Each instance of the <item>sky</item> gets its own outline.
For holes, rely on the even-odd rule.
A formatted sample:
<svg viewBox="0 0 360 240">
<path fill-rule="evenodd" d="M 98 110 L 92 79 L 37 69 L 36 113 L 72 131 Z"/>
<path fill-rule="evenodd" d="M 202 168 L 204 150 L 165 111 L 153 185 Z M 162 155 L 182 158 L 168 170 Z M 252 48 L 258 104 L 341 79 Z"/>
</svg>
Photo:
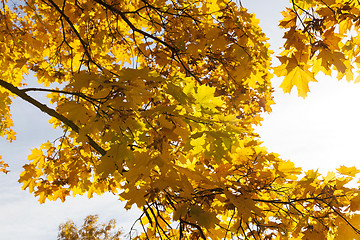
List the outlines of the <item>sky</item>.
<svg viewBox="0 0 360 240">
<path fill-rule="evenodd" d="M 349 83 L 345 81 L 338 81 L 329 77 L 322 77 L 318 83 L 310 83 L 310 91 L 306 99 L 297 97 L 296 90 L 290 94 L 284 94 L 278 87 L 282 79 L 274 79 L 273 83 L 275 88 L 274 98 L 276 103 L 271 114 L 263 114 L 264 122 L 256 130 L 260 135 L 264 145 L 271 151 L 279 153 L 282 158 L 294 161 L 296 165 L 305 169 L 318 169 L 322 173 L 334 170 L 341 165 L 360 167 L 360 111 L 358 106 L 360 102 L 360 84 Z M 12 108 L 13 117 L 17 134 L 17 141 L 10 143 L 0 138 L 0 153 L 5 161 L 9 163 L 11 172 L 6 175 L 0 173 L 0 240 L 41 240 L 56 239 L 59 224 L 71 219 L 80 225 L 83 219 L 90 214 L 99 214 L 100 222 L 105 222 L 114 217 L 126 233 L 132 224 L 139 217 L 139 211 L 134 209 L 126 211 L 122 202 L 118 201 L 116 196 L 108 195 L 96 196 L 90 200 L 85 197 L 68 198 L 65 203 L 48 201 L 44 204 L 40 204 L 29 192 L 21 190 L 21 186 L 17 181 L 23 165 L 27 162 L 26 158 L 32 148 L 37 147 L 48 140 L 53 140 L 59 136 L 59 132 L 55 131 L 48 123 L 49 118 L 41 112 L 30 105 L 16 99 Z M 256 13 L 265 32 L 270 38 L 273 50 L 277 51 L 281 44 L 282 33 L 277 26 L 285 0 L 243 0 L 243 5 Z M 36 98 L 43 99 L 43 95 Z"/>
<path fill-rule="evenodd" d="M 360 84 L 343 80 L 339 81 L 333 77 L 318 75 L 318 82 L 309 82 L 310 92 L 305 99 L 299 97 L 295 87 L 290 94 L 286 94 L 279 88 L 282 79 L 274 78 L 272 83 L 275 90 L 274 97 L 275 103 L 270 114 L 263 114 L 264 121 L 256 130 L 260 135 L 262 140 L 269 151 L 277 153 L 284 159 L 289 159 L 305 170 L 316 169 L 321 173 L 333 171 L 342 165 L 360 167 L 360 111 L 358 105 L 360 101 Z M 283 34 L 277 23 L 282 17 L 281 12 L 284 8 L 284 0 L 271 1 L 261 0 L 252 0 L 250 1 L 243 1 L 243 5 L 256 14 L 260 21 L 260 25 L 268 37 L 272 49 L 276 54 L 284 41 L 282 38 Z"/>
</svg>

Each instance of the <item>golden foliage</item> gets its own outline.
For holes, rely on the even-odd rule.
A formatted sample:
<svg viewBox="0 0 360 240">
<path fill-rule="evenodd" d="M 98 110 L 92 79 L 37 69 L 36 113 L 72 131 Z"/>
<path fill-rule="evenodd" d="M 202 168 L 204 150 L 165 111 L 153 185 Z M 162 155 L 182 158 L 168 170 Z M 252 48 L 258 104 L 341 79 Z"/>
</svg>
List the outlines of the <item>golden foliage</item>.
<svg viewBox="0 0 360 240">
<path fill-rule="evenodd" d="M 120 236 L 122 235 L 122 232 L 118 230 L 115 230 L 116 226 L 115 227 L 116 222 L 113 218 L 106 224 L 98 224 L 98 215 L 90 215 L 85 218 L 83 225 L 79 228 L 75 225 L 73 221 L 70 220 L 60 225 L 57 240 L 120 240 Z"/>
<path fill-rule="evenodd" d="M 50 122 L 54 127 L 63 129 L 64 134 L 57 140 L 33 149 L 19 181 L 43 203 L 47 199 L 65 201 L 69 195 L 113 193 L 126 203 L 127 209 L 135 205 L 144 211 L 138 220 L 144 231 L 134 239 L 190 238 L 233 239 L 347 239 L 359 237 L 359 191 L 345 185 L 357 177 L 359 169 L 342 167 L 324 177 L 314 171 L 305 172 L 263 148 L 252 126 L 261 123 L 261 112 L 270 112 L 273 103 L 271 82 L 273 69 L 277 76 L 284 77 L 281 87 L 288 93 L 295 85 L 300 96 L 305 97 L 309 91 L 308 83 L 315 80 L 318 72 L 329 74 L 336 72 L 338 78 L 353 79 L 353 71 L 359 63 L 359 33 L 360 6 L 357 1 L 292 0 L 293 7 L 284 11 L 280 27 L 285 29 L 286 44 L 279 58 L 281 64 L 276 67 L 271 66 L 271 50 L 255 16 L 232 1 L 156 0 L 86 0 L 68 1 L 46 0 L 26 0 L 3 4 L 1 10 L 0 23 L 0 95 L 3 100 L 0 104 L 0 135 L 14 140 L 10 113 L 11 97 L 20 97 L 52 117 Z M 48 97 L 57 109 L 52 109 L 28 95 L 32 91 L 48 92 Z M 33 73 L 39 88 L 26 88 L 26 82 L 34 80 L 27 73 Z"/>
</svg>

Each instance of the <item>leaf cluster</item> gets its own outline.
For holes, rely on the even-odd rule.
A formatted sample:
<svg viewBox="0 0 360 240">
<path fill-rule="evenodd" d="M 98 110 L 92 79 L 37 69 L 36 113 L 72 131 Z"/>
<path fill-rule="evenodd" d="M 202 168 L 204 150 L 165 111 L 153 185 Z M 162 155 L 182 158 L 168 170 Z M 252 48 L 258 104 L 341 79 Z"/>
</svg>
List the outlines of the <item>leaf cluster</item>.
<svg viewBox="0 0 360 240">
<path fill-rule="evenodd" d="M 98 215 L 90 215 L 85 218 L 83 225 L 79 228 L 75 225 L 73 221 L 70 220 L 64 223 L 59 226 L 59 232 L 56 240 L 120 240 L 120 236 L 122 235 L 122 231 L 114 231 L 116 222 L 113 218 L 106 224 L 97 224 L 98 219 Z"/>
</svg>

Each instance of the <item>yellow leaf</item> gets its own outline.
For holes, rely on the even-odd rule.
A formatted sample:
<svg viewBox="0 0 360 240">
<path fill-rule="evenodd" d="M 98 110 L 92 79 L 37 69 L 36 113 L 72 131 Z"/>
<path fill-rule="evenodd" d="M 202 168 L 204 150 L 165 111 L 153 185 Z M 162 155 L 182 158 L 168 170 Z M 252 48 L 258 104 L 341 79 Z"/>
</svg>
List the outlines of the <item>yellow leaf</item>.
<svg viewBox="0 0 360 240">
<path fill-rule="evenodd" d="M 335 173 L 333 172 L 328 172 L 325 178 L 324 177 L 324 182 L 327 183 L 335 179 Z"/>
<path fill-rule="evenodd" d="M 185 93 L 184 93 L 182 88 L 173 84 L 171 82 L 167 84 L 167 87 L 166 92 L 174 97 L 180 104 L 184 104 L 184 105 L 188 102 L 189 98 Z"/>
<path fill-rule="evenodd" d="M 351 28 L 352 24 L 351 20 L 349 19 L 342 19 L 344 20 L 340 21 L 339 26 L 339 33 L 342 34 L 346 34 L 349 29 Z"/>
<path fill-rule="evenodd" d="M 360 193 L 358 192 L 356 193 L 357 195 L 351 199 L 350 210 L 354 212 L 357 211 L 359 211 L 360 207 Z M 360 222 L 359 223 L 360 225 Z"/>
<path fill-rule="evenodd" d="M 74 82 L 72 84 L 74 91 L 79 91 L 83 88 L 87 88 L 89 86 L 90 80 L 90 79 L 94 76 L 90 74 L 85 72 L 86 71 L 82 71 L 80 72 L 75 74 L 74 77 Z"/>
<path fill-rule="evenodd" d="M 324 32 L 323 37 L 324 40 L 323 41 L 330 49 L 335 50 L 339 50 L 339 44 L 342 39 L 334 32 L 334 28 L 333 28 Z"/>
<path fill-rule="evenodd" d="M 129 190 L 124 192 L 119 195 L 122 199 L 127 200 L 125 207 L 127 210 L 130 209 L 133 204 L 136 203 L 139 208 L 142 208 L 145 204 L 146 206 L 146 200 L 145 198 L 146 192 L 143 188 L 139 188 L 139 189 L 135 187 L 136 188 L 132 188 Z"/>
<path fill-rule="evenodd" d="M 95 115 L 95 113 L 86 108 L 85 105 L 82 104 L 75 101 L 71 101 L 63 103 L 58 107 L 59 114 L 60 113 L 66 116 L 71 120 L 75 122 L 80 121 L 78 122 L 84 123 L 88 121 L 91 116 Z"/>
<path fill-rule="evenodd" d="M 181 219 L 179 218 L 182 218 L 187 215 L 188 211 L 188 206 L 184 205 L 180 205 L 178 206 L 177 206 L 175 211 L 173 215 L 173 220 L 177 221 Z"/>
<path fill-rule="evenodd" d="M 237 196 L 230 192 L 231 191 L 226 190 L 224 193 L 231 203 L 238 209 L 239 213 L 240 214 L 241 214 L 243 218 L 247 220 L 247 219 L 251 218 L 253 212 L 258 213 L 260 209 L 255 205 L 255 203 L 247 193 L 242 194 Z"/>
<path fill-rule="evenodd" d="M 193 145 L 193 149 L 192 153 L 194 154 L 197 154 L 203 151 L 204 149 L 204 145 L 206 141 L 205 138 L 206 137 L 204 133 L 202 136 L 195 138 L 191 138 L 190 144 L 191 144 L 192 147 Z"/>
<path fill-rule="evenodd" d="M 321 63 L 325 70 L 329 70 L 333 64 L 340 73 L 345 73 L 347 69 L 346 65 L 343 63 L 346 62 L 345 57 L 345 55 L 341 52 L 335 51 L 331 51 L 328 49 L 322 49 L 318 55 L 318 58 L 321 59 Z"/>
<path fill-rule="evenodd" d="M 189 209 L 189 211 L 190 219 L 194 220 L 199 225 L 206 228 L 211 228 L 220 221 L 216 218 L 216 213 L 209 211 L 204 211 L 201 207 L 197 206 L 191 206 Z"/>
<path fill-rule="evenodd" d="M 278 164 L 277 168 L 281 175 L 282 174 L 283 174 L 290 179 L 296 180 L 297 178 L 296 174 L 297 175 L 301 173 L 301 168 L 297 167 L 295 167 L 295 165 L 293 162 L 289 161 L 280 161 Z"/>
<path fill-rule="evenodd" d="M 347 175 L 353 177 L 355 177 L 358 172 L 359 174 L 360 170 L 355 167 L 349 167 L 341 166 L 341 167 L 336 169 L 340 174 Z"/>
<path fill-rule="evenodd" d="M 296 25 L 296 20 L 297 16 L 295 12 L 292 9 L 288 8 L 287 7 L 286 11 L 281 12 L 281 14 L 285 17 L 280 21 L 279 25 L 280 27 L 285 28 L 295 27 Z"/>
<path fill-rule="evenodd" d="M 337 231 L 334 240 L 343 240 L 347 239 L 351 240 L 355 239 L 359 239 L 357 234 L 351 227 L 346 224 L 342 223 L 341 223 L 336 227 Z"/>
<path fill-rule="evenodd" d="M 299 66 L 297 66 L 288 73 L 285 77 L 283 81 L 280 86 L 283 90 L 286 93 L 290 93 L 293 86 L 296 86 L 298 91 L 298 95 L 304 98 L 306 97 L 308 92 L 310 91 L 309 88 L 308 83 L 312 81 L 316 82 L 313 75 L 310 71 L 306 70 L 305 70 Z"/>
<path fill-rule="evenodd" d="M 217 38 L 216 37 L 213 43 L 212 44 L 212 49 L 216 51 L 217 50 L 223 51 L 223 50 L 228 47 L 227 46 L 228 43 L 224 36 L 221 36 Z"/>
<path fill-rule="evenodd" d="M 43 162 L 41 161 L 45 159 L 44 158 L 43 153 L 41 149 L 34 148 L 32 151 L 32 153 L 26 158 L 31 161 L 32 159 L 33 164 L 38 164 L 36 163 Z"/>
<path fill-rule="evenodd" d="M 175 127 L 174 123 L 168 119 L 165 115 L 161 115 L 158 120 L 160 124 L 161 127 L 164 127 L 168 129 L 171 129 Z"/>
<path fill-rule="evenodd" d="M 221 97 L 215 97 L 214 95 L 216 88 L 205 85 L 200 85 L 199 87 L 198 85 L 197 91 L 194 97 L 195 97 L 196 101 L 201 107 L 206 108 L 207 108 L 216 112 L 218 112 L 217 111 L 215 107 L 221 107 L 223 104 L 223 100 L 222 102 Z"/>
</svg>

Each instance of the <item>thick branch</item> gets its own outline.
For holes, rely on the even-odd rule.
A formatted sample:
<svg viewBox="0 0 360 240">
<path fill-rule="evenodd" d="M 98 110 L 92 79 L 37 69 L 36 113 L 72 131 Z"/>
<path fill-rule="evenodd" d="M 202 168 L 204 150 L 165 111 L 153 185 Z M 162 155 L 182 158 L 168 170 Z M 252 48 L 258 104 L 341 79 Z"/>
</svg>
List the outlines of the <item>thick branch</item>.
<svg viewBox="0 0 360 240">
<path fill-rule="evenodd" d="M 28 102 L 39 109 L 40 110 L 57 119 L 63 123 L 68 126 L 74 131 L 77 133 L 79 133 L 80 128 L 73 122 L 69 119 L 55 111 L 55 110 L 50 108 L 44 104 L 41 103 L 35 99 L 28 95 L 27 95 L 25 91 L 18 88 L 7 82 L 0 79 L 0 85 L 14 94 L 15 94 L 24 100 Z M 106 154 L 106 151 L 97 144 L 92 138 L 87 135 L 86 135 L 88 142 L 99 154 L 104 155 Z"/>
</svg>

